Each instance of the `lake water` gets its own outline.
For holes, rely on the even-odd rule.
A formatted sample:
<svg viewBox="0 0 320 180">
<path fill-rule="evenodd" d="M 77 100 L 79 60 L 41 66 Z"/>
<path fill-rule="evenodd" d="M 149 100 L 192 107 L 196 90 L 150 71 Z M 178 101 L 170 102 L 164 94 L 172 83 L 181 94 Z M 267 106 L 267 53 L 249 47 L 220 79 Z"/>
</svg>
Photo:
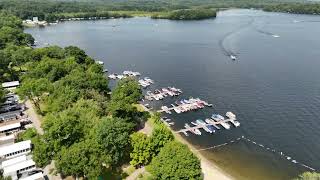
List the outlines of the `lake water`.
<svg viewBox="0 0 320 180">
<path fill-rule="evenodd" d="M 177 130 L 183 128 L 184 123 L 209 117 L 214 113 L 224 114 L 228 111 L 234 112 L 241 123 L 241 127 L 228 130 L 220 130 L 215 134 L 210 134 L 203 132 L 201 136 L 190 135 L 186 139 L 200 149 L 228 142 L 243 136 L 251 140 L 242 139 L 234 143 L 201 152 L 228 172 L 239 179 L 290 179 L 300 173 L 309 169 L 301 165 L 304 164 L 318 170 L 320 169 L 320 57 L 320 16 L 296 15 L 263 12 L 254 10 L 230 10 L 219 12 L 217 18 L 199 21 L 182 21 L 154 20 L 147 18 L 139 18 L 91 21 L 68 22 L 44 28 L 25 29 L 27 33 L 31 33 L 41 46 L 45 43 L 63 46 L 74 45 L 84 49 L 90 56 L 105 62 L 105 66 L 111 72 L 121 73 L 124 69 L 138 71 L 156 81 L 152 89 L 172 85 L 183 90 L 183 95 L 179 98 L 199 97 L 212 103 L 215 107 L 178 115 L 172 115 L 176 125 L 172 128 Z M 158 107 L 162 104 L 169 105 L 176 100 L 170 99 L 153 104 Z M 230 60 L 229 54 L 237 55 L 238 59 L 234 61 Z M 255 145 L 253 141 L 263 146 Z M 292 163 L 294 159 L 299 163 Z"/>
</svg>

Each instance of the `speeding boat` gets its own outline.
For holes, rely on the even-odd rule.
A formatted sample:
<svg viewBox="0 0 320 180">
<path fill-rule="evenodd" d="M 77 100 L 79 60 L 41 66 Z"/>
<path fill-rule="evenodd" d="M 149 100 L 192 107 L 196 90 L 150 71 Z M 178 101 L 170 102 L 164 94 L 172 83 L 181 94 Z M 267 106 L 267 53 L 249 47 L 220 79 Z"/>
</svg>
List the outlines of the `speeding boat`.
<svg viewBox="0 0 320 180">
<path fill-rule="evenodd" d="M 230 55 L 230 57 L 232 60 L 236 60 L 238 58 L 236 56 L 232 55 Z"/>
</svg>

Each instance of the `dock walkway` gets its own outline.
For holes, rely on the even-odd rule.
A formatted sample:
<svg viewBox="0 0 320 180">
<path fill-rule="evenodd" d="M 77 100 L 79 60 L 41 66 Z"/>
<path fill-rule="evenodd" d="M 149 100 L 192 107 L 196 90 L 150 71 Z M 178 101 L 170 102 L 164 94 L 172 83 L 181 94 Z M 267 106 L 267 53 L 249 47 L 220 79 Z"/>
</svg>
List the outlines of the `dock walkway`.
<svg viewBox="0 0 320 180">
<path fill-rule="evenodd" d="M 231 122 L 235 127 L 237 126 L 235 122 L 237 120 L 234 118 L 228 118 L 230 119 L 223 120 L 216 122 L 218 121 L 209 121 L 211 122 L 206 124 L 209 125 L 213 125 L 215 128 L 220 129 L 217 125 L 222 125 L 220 124 Z M 182 129 L 178 131 L 175 132 L 178 133 L 185 133 L 189 131 L 191 132 L 195 130 L 196 129 L 202 129 L 206 128 L 206 125 L 200 125 L 199 123 L 199 125 L 188 128 Z M 222 127 L 224 127 L 223 125 Z"/>
</svg>

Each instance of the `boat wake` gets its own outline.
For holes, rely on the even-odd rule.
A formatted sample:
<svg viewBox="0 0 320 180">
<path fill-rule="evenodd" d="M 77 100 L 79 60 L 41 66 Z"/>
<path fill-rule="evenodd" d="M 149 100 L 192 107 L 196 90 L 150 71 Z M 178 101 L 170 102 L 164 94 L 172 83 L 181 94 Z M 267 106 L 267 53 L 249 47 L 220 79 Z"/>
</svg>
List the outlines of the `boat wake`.
<svg viewBox="0 0 320 180">
<path fill-rule="evenodd" d="M 236 59 L 238 53 L 234 52 L 231 48 L 226 46 L 226 41 L 231 38 L 234 34 L 238 33 L 244 29 L 250 26 L 254 21 L 255 20 L 251 17 L 250 16 L 250 21 L 247 21 L 249 22 L 232 31 L 228 33 L 219 41 L 219 45 L 223 52 L 223 54 L 229 57 L 234 60 Z"/>
<path fill-rule="evenodd" d="M 266 31 L 256 28 L 255 27 L 256 32 L 266 35 L 271 36 L 276 38 L 281 37 L 279 35 L 271 33 L 271 32 Z"/>
</svg>

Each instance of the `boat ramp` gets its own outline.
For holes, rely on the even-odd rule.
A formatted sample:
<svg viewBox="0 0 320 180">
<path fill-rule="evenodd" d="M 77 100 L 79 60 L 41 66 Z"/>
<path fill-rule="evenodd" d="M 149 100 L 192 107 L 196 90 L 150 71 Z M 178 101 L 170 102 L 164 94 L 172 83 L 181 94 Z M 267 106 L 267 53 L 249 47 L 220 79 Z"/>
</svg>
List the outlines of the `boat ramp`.
<svg viewBox="0 0 320 180">
<path fill-rule="evenodd" d="M 209 133 L 213 133 L 220 129 L 222 127 L 226 129 L 230 129 L 230 125 L 229 123 L 233 124 L 234 127 L 239 127 L 241 123 L 236 120 L 236 116 L 231 112 L 228 112 L 226 113 L 227 119 L 224 119 L 224 117 L 220 115 L 216 114 L 213 114 L 211 118 L 206 119 L 205 121 L 201 120 L 196 120 L 195 122 L 191 122 L 194 126 L 191 127 L 188 123 L 185 124 L 185 128 L 178 131 L 176 132 L 178 133 L 182 133 L 188 136 L 188 132 L 190 132 L 197 135 L 201 135 L 202 134 L 200 130 L 201 129 Z"/>
</svg>

